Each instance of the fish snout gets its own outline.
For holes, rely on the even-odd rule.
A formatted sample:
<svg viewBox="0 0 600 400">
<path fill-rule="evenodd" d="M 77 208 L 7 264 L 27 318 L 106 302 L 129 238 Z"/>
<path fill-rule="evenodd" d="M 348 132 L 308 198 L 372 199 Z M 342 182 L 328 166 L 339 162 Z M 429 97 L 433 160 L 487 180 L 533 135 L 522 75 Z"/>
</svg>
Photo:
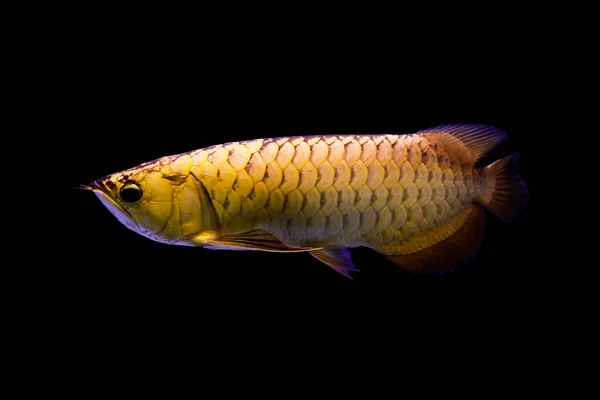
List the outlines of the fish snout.
<svg viewBox="0 0 600 400">
<path fill-rule="evenodd" d="M 108 178 L 102 178 L 94 181 L 90 184 L 90 186 L 93 190 L 97 190 L 105 193 L 110 195 L 111 193 L 116 187 L 115 183 Z"/>
</svg>

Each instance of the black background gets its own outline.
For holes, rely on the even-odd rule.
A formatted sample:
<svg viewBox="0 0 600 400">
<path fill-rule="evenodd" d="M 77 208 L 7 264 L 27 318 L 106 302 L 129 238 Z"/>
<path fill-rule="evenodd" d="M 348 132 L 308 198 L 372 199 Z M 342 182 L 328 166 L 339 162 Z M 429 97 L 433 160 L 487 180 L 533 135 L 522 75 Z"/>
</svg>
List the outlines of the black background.
<svg viewBox="0 0 600 400">
<path fill-rule="evenodd" d="M 65 379 L 75 377 L 97 389 L 120 378 L 126 383 L 138 368 L 161 373 L 178 366 L 196 379 L 198 375 L 225 378 L 225 389 L 236 386 L 238 377 L 255 372 L 261 377 L 254 384 L 261 390 L 273 383 L 262 363 L 290 378 L 285 365 L 309 365 L 298 377 L 306 381 L 343 374 L 333 383 L 352 387 L 376 365 L 401 367 L 428 381 L 419 390 L 454 371 L 466 386 L 481 381 L 464 372 L 462 362 L 486 376 L 489 363 L 502 369 L 488 389 L 494 391 L 508 383 L 532 380 L 528 362 L 553 357 L 543 343 L 548 333 L 570 324 L 556 317 L 572 294 L 586 278 L 568 279 L 589 266 L 558 258 L 574 229 L 553 226 L 565 217 L 556 206 L 568 201 L 573 192 L 568 182 L 554 175 L 572 161 L 572 153 L 557 157 L 568 145 L 569 131 L 561 131 L 563 141 L 554 142 L 558 81 L 564 72 L 554 66 L 559 57 L 555 50 L 558 39 L 530 22 L 539 16 L 516 12 L 524 21 L 493 21 L 489 17 L 506 9 L 495 9 L 475 19 L 466 11 L 464 21 L 449 19 L 441 24 L 405 11 L 391 14 L 392 22 L 344 17 L 340 10 L 315 22 L 317 10 L 289 25 L 296 14 L 273 16 L 271 8 L 263 14 L 270 24 L 228 12 L 217 18 L 208 12 L 190 15 L 194 21 L 181 22 L 183 15 L 146 17 L 141 10 L 125 15 L 118 10 L 90 11 L 73 18 L 49 19 L 50 28 L 34 37 L 38 48 L 22 48 L 33 60 L 24 63 L 28 81 L 40 86 L 30 90 L 23 84 L 22 95 L 41 109 L 24 116 L 21 130 L 30 147 L 40 150 L 32 176 L 46 179 L 40 196 L 29 193 L 39 186 L 26 182 L 34 220 L 18 241 L 23 267 L 10 261 L 23 279 L 5 281 L 20 293 L 10 299 L 32 351 L 48 355 L 49 371 L 60 361 L 70 364 Z M 168 154 L 175 154 L 229 141 L 292 135 L 410 133 L 432 126 L 451 123 L 491 124 L 505 130 L 510 137 L 486 158 L 485 164 L 516 151 L 520 152 L 519 169 L 532 194 L 526 209 L 509 225 L 487 212 L 486 236 L 476 259 L 452 273 L 428 276 L 412 275 L 373 251 L 359 248 L 350 250 L 355 264 L 361 271 L 355 280 L 347 279 L 309 255 L 205 250 L 157 243 L 131 232 L 110 215 L 94 195 L 73 187 Z M 329 366 L 363 357 L 368 361 L 349 367 Z M 397 388 L 408 380 L 401 374 L 390 378 Z M 545 239 L 550 235 L 560 239 L 556 246 Z"/>
<path fill-rule="evenodd" d="M 407 70 L 402 68 L 402 62 L 373 55 L 348 57 L 341 55 L 333 62 L 324 60 L 317 54 L 307 59 L 284 53 L 279 57 L 262 60 L 262 54 L 249 54 L 225 61 L 208 59 L 193 67 L 176 58 L 169 63 L 148 59 L 123 61 L 122 56 L 83 65 L 94 78 L 85 80 L 74 93 L 75 125 L 70 127 L 78 133 L 71 159 L 68 185 L 74 186 L 164 155 L 175 154 L 230 141 L 291 135 L 411 133 L 424 128 L 446 123 L 476 123 L 494 125 L 507 131 L 510 138 L 486 158 L 486 164 L 514 151 L 520 151 L 519 170 L 532 190 L 532 200 L 525 211 L 510 225 L 488 213 L 486 236 L 477 259 L 454 272 L 439 276 L 417 276 L 407 273 L 371 250 L 352 249 L 353 260 L 362 271 L 354 282 L 346 279 L 307 254 L 273 254 L 254 252 L 213 251 L 154 243 L 128 230 L 109 214 L 92 194 L 70 190 L 73 236 L 67 243 L 77 260 L 88 261 L 75 272 L 96 290 L 112 290 L 127 297 L 154 293 L 159 296 L 194 295 L 209 289 L 226 298 L 245 298 L 282 290 L 295 300 L 310 299 L 314 291 L 409 293 L 428 299 L 492 290 L 504 285 L 503 292 L 520 285 L 518 277 L 528 275 L 536 266 L 530 243 L 535 227 L 535 156 L 536 120 L 527 100 L 528 92 L 495 69 L 487 71 L 468 64 L 460 67 L 460 73 L 442 63 L 422 68 L 418 64 Z M 416 59 L 403 61 L 414 65 Z"/>
<path fill-rule="evenodd" d="M 54 110 L 49 120 L 59 133 L 52 137 L 61 148 L 60 177 L 52 178 L 62 193 L 57 199 L 55 222 L 61 227 L 53 253 L 57 264 L 38 273 L 37 278 L 47 282 L 58 309 L 80 316 L 89 329 L 97 318 L 112 327 L 159 321 L 161 327 L 175 325 L 177 330 L 242 320 L 246 331 L 267 322 L 303 320 L 313 328 L 343 314 L 366 326 L 372 321 L 446 321 L 450 331 L 461 316 L 473 321 L 488 315 L 526 321 L 549 299 L 542 291 L 548 272 L 542 257 L 550 257 L 538 239 L 544 214 L 537 194 L 544 176 L 544 159 L 538 145 L 548 130 L 546 81 L 540 77 L 535 49 L 514 49 L 502 34 L 468 52 L 451 41 L 426 46 L 362 40 L 359 36 L 322 40 L 301 35 L 291 38 L 228 36 L 225 31 L 195 43 L 178 30 L 168 35 L 132 32 L 112 36 L 104 28 L 78 39 L 71 36 L 49 60 L 55 67 L 48 99 Z M 91 193 L 77 191 L 72 187 L 159 157 L 230 141 L 299 135 L 410 133 L 432 126 L 451 123 L 491 124 L 505 130 L 510 137 L 486 158 L 484 165 L 518 150 L 520 172 L 530 189 L 531 198 L 524 212 L 508 225 L 487 212 L 486 236 L 476 259 L 452 273 L 429 276 L 412 275 L 373 251 L 360 248 L 350 250 L 355 264 L 361 271 L 354 281 L 343 277 L 308 254 L 274 254 L 258 252 L 217 251 L 159 244 L 124 228 Z"/>
</svg>

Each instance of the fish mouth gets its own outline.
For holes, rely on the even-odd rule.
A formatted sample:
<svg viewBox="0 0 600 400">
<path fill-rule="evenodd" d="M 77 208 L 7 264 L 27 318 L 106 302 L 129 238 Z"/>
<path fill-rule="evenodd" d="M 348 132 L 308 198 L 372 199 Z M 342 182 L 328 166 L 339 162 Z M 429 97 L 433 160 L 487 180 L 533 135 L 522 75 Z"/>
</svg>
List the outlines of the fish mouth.
<svg viewBox="0 0 600 400">
<path fill-rule="evenodd" d="M 132 223 L 139 228 L 137 221 L 133 217 L 130 212 L 117 202 L 111 194 L 111 192 L 101 180 L 96 180 L 88 185 L 80 185 L 79 188 L 83 190 L 88 191 L 94 192 L 97 196 L 111 212 L 116 217 L 124 224 L 129 227 L 129 225 L 122 221 L 117 214 L 115 214 L 109 205 L 113 206 L 119 211 Z"/>
<path fill-rule="evenodd" d="M 94 189 L 93 187 L 89 185 L 80 184 L 74 187 L 76 189 L 87 191 L 92 191 L 92 193 Z"/>
<path fill-rule="evenodd" d="M 100 192 L 106 195 L 110 196 L 110 194 L 108 190 L 101 180 L 96 180 L 89 184 L 90 185 L 81 184 L 75 187 L 77 189 L 94 192 Z"/>
<path fill-rule="evenodd" d="M 90 190 L 95 192 L 98 191 L 102 192 L 102 193 L 111 197 L 107 187 L 104 184 L 101 180 L 95 180 L 88 186 Z"/>
</svg>

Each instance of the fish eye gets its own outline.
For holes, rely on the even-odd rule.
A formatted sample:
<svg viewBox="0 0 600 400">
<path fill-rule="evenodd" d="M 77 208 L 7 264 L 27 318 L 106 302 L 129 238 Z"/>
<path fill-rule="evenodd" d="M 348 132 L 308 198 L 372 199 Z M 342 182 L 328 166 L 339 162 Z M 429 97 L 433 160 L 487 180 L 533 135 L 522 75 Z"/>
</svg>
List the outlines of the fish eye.
<svg viewBox="0 0 600 400">
<path fill-rule="evenodd" d="M 136 202 L 142 198 L 143 192 L 139 185 L 133 181 L 129 181 L 131 182 L 126 182 L 120 191 L 120 196 L 123 201 L 130 203 Z"/>
</svg>

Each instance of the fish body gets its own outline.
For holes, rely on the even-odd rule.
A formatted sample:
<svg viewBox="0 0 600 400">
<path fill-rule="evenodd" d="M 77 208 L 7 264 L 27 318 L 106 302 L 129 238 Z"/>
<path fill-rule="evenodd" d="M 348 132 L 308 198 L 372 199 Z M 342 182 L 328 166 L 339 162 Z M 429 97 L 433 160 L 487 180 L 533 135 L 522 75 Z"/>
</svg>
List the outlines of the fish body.
<svg viewBox="0 0 600 400">
<path fill-rule="evenodd" d="M 446 125 L 406 135 L 341 135 L 270 138 L 222 144 L 186 153 L 164 157 L 94 181 L 88 188 L 94 191 L 107 208 L 127 227 L 149 238 L 163 243 L 219 249 L 272 251 L 281 252 L 307 251 L 347 277 L 355 270 L 347 249 L 360 246 L 372 248 L 408 270 L 418 272 L 440 272 L 450 270 L 475 255 L 483 236 L 484 224 L 484 207 L 508 222 L 524 207 L 528 197 L 527 187 L 516 171 L 516 155 L 511 155 L 486 167 L 476 166 L 477 161 L 508 136 L 497 128 L 481 125 Z"/>
</svg>

